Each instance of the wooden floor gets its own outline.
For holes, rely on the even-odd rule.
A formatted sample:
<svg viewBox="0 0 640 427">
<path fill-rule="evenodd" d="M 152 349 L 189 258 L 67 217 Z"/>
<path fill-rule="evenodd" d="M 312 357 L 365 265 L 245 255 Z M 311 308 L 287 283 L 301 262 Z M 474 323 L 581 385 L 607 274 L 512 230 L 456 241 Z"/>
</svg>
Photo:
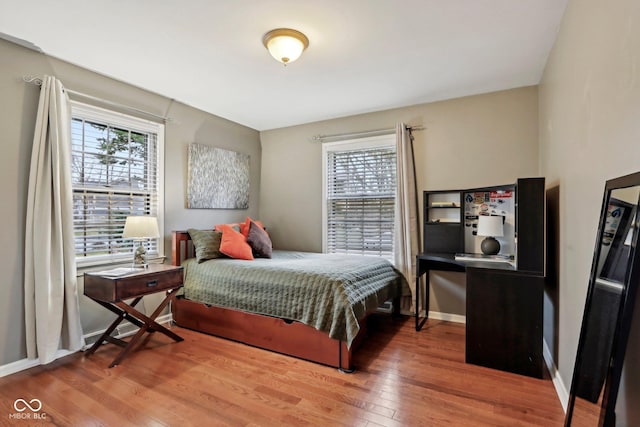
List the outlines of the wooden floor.
<svg viewBox="0 0 640 427">
<path fill-rule="evenodd" d="M 48 423 L 64 426 L 207 426 L 216 425 L 427 426 L 562 426 L 564 415 L 550 379 L 539 380 L 464 363 L 464 325 L 430 320 L 421 332 L 415 332 L 412 319 L 393 320 L 388 317 L 377 316 L 370 327 L 370 336 L 355 357 L 357 371 L 352 374 L 342 373 L 335 369 L 273 353 L 176 327 L 175 331 L 186 339 L 176 344 L 163 335 L 154 334 L 143 347 L 112 369 L 106 368 L 120 348 L 106 344 L 88 359 L 80 353 L 0 379 L 0 424 L 27 426 Z M 41 420 L 17 420 L 8 416 L 16 412 L 12 405 L 19 397 L 28 401 L 35 398 L 42 402 Z"/>
</svg>

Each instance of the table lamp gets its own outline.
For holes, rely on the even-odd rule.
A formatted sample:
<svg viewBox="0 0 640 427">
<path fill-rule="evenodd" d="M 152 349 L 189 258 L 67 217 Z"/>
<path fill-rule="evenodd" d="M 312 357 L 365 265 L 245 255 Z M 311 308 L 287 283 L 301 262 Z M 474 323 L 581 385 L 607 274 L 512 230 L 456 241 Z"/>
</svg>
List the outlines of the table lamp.
<svg viewBox="0 0 640 427">
<path fill-rule="evenodd" d="M 500 249 L 500 243 L 494 238 L 503 236 L 503 216 L 492 216 L 482 215 L 478 217 L 478 222 L 477 235 L 486 237 L 481 244 L 481 249 L 484 255 L 495 255 L 499 253 Z"/>
<path fill-rule="evenodd" d="M 123 238 L 133 239 L 135 243 L 138 242 L 138 247 L 134 249 L 133 268 L 148 268 L 146 253 L 146 250 L 144 246 L 144 241 L 147 239 L 160 237 L 159 232 L 158 225 L 156 217 L 150 216 L 128 216 L 126 219 L 125 225 L 123 233 Z"/>
</svg>

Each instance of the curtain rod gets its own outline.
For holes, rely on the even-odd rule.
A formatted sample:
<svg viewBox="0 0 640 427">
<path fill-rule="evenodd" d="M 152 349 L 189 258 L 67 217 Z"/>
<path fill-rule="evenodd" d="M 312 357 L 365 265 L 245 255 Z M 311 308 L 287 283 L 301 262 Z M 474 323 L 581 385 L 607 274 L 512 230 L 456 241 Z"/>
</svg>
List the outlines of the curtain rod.
<svg viewBox="0 0 640 427">
<path fill-rule="evenodd" d="M 167 117 L 162 116 L 146 111 L 133 107 L 108 100 L 66 88 L 63 89 L 69 94 L 88 99 L 114 107 L 126 110 L 158 119 L 165 123 L 172 120 Z M 28 75 L 21 77 L 24 82 L 33 84 L 39 86 L 41 86 L 43 82 L 41 78 Z"/>
<path fill-rule="evenodd" d="M 330 142 L 327 140 L 343 139 L 356 138 L 370 136 L 375 136 L 389 134 L 393 133 L 397 130 L 394 128 L 386 128 L 388 129 L 383 129 L 367 131 L 348 133 L 344 133 L 328 135 L 323 135 L 319 134 L 312 137 L 312 141 L 321 143 L 326 142 Z M 407 126 L 407 129 L 411 131 L 421 131 L 426 128 L 422 126 Z"/>
</svg>

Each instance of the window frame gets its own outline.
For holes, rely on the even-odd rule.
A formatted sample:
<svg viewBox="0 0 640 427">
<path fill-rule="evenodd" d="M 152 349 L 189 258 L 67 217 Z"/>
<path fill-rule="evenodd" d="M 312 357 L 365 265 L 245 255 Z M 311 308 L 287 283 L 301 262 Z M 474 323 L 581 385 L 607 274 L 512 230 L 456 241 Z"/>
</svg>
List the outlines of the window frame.
<svg viewBox="0 0 640 427">
<path fill-rule="evenodd" d="M 395 134 L 391 133 L 383 135 L 323 143 L 322 148 L 322 249 L 323 253 L 327 253 L 328 249 L 328 193 L 329 184 L 328 179 L 328 158 L 329 152 L 336 151 L 360 151 L 369 149 L 386 148 L 393 148 L 397 155 Z M 390 255 L 390 260 L 393 260 L 395 251 L 395 222 L 397 203 L 397 189 L 394 198 L 394 236 L 392 239 L 392 251 Z M 397 169 L 396 171 L 396 184 L 397 182 Z M 375 255 L 365 255 L 369 257 Z"/>
<path fill-rule="evenodd" d="M 152 133 L 156 135 L 156 168 L 157 172 L 156 181 L 156 215 L 160 237 L 155 239 L 157 251 L 149 251 L 148 255 L 161 257 L 165 256 L 164 243 L 164 187 L 165 165 L 164 159 L 165 133 L 165 127 L 164 123 L 157 122 L 88 104 L 77 101 L 71 99 L 71 120 L 76 119 L 88 120 L 118 128 L 125 128 L 129 130 Z M 90 257 L 75 257 L 77 268 L 87 268 L 112 264 L 121 264 L 132 261 L 134 244 L 130 253 L 125 253 L 89 256 Z M 72 192 L 75 192 L 76 186 L 72 184 Z"/>
</svg>

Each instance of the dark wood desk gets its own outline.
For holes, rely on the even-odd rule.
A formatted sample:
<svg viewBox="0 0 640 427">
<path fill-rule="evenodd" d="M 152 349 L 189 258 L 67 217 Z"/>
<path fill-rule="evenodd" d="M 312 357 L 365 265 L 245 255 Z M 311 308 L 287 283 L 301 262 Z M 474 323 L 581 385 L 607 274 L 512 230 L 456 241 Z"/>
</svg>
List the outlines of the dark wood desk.
<svg viewBox="0 0 640 427">
<path fill-rule="evenodd" d="M 494 262 L 468 261 L 456 260 L 454 254 L 448 253 L 422 253 L 417 255 L 416 270 L 416 292 L 415 301 L 416 307 L 420 307 L 420 279 L 423 274 L 426 275 L 427 285 L 425 289 L 424 304 L 426 316 L 421 320 L 417 309 L 415 316 L 415 323 L 416 331 L 420 331 L 422 327 L 428 318 L 429 296 L 429 285 L 428 287 L 429 274 L 430 270 L 461 272 L 467 272 L 467 267 L 478 268 L 485 268 L 499 270 L 515 271 L 515 268 L 507 262 Z"/>
<path fill-rule="evenodd" d="M 416 257 L 416 308 L 420 306 L 420 277 L 425 273 L 427 278 L 425 289 L 424 304 L 426 315 L 421 320 L 417 309 L 415 316 L 416 331 L 420 331 L 428 318 L 429 298 L 429 274 L 430 270 L 462 272 L 466 273 L 466 362 L 525 375 L 541 378 L 543 373 L 542 339 L 544 277 L 540 274 L 517 270 L 514 266 L 506 262 L 461 261 L 455 259 L 454 254 L 438 253 L 422 253 Z"/>
<path fill-rule="evenodd" d="M 416 331 L 420 331 L 425 323 L 428 319 L 429 305 L 429 272 L 432 270 L 460 272 L 466 272 L 466 267 L 464 262 L 456 261 L 453 254 L 446 254 L 432 253 L 428 254 L 422 253 L 417 255 L 416 260 L 415 307 L 416 307 L 415 320 L 415 325 Z M 419 310 L 421 298 L 420 291 L 420 282 L 422 274 L 426 275 L 426 282 L 424 299 L 425 317 L 420 320 L 420 315 Z"/>
<path fill-rule="evenodd" d="M 121 346 L 123 349 L 108 367 L 110 368 L 119 364 L 137 345 L 145 333 L 159 332 L 177 341 L 184 340 L 172 331 L 157 323 L 155 319 L 175 296 L 175 292 L 183 286 L 183 267 L 158 264 L 150 264 L 149 267 L 124 276 L 114 277 L 92 273 L 84 273 L 84 294 L 94 301 L 118 316 L 102 335 L 84 355 L 88 357 L 93 354 L 103 343 L 108 342 Z M 163 291 L 167 293 L 164 299 L 149 317 L 134 308 L 145 295 L 156 293 Z M 134 336 L 127 342 L 110 335 L 121 322 L 126 319 L 140 328 Z M 129 305 L 123 300 L 132 298 L 133 300 Z"/>
</svg>

